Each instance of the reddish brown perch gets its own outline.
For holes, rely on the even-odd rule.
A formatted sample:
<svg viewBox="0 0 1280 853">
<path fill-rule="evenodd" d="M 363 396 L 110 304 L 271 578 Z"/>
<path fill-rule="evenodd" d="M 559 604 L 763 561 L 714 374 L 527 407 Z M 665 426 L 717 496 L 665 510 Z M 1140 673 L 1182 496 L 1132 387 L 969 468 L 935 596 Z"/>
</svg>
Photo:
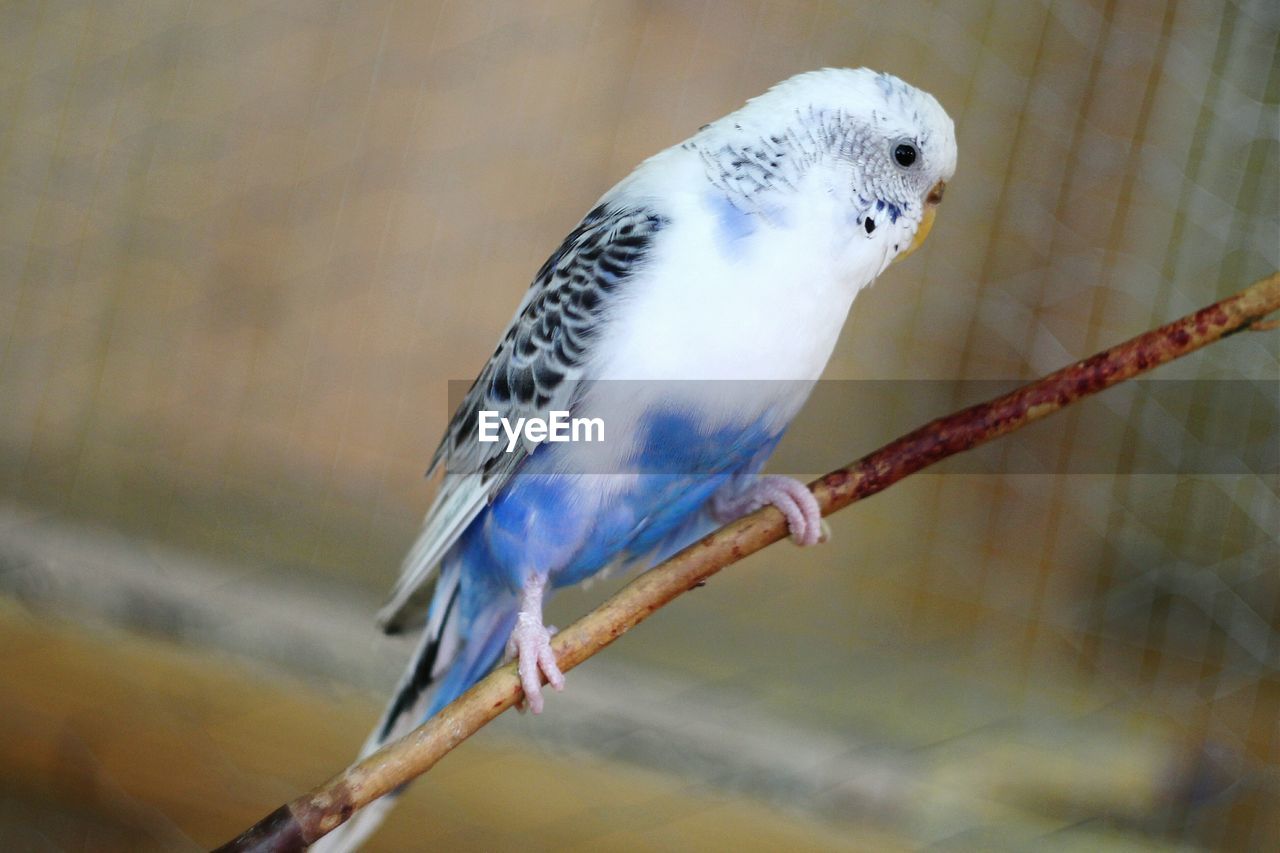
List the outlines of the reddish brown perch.
<svg viewBox="0 0 1280 853">
<path fill-rule="evenodd" d="M 954 454 L 970 449 L 1049 415 L 1078 400 L 1175 359 L 1251 325 L 1280 308 L 1280 272 L 1235 295 L 1049 375 L 1012 392 L 932 422 L 810 485 L 825 515 L 882 490 L 905 477 Z M 499 668 L 422 726 L 272 813 L 218 850 L 223 851 L 300 851 L 344 822 L 359 808 L 430 769 L 442 757 L 520 699 L 521 687 L 513 664 Z M 572 669 L 683 592 L 692 589 L 723 568 L 787 536 L 786 520 L 771 506 L 724 527 L 642 575 L 588 615 L 557 635 L 552 642 L 562 671 Z"/>
</svg>

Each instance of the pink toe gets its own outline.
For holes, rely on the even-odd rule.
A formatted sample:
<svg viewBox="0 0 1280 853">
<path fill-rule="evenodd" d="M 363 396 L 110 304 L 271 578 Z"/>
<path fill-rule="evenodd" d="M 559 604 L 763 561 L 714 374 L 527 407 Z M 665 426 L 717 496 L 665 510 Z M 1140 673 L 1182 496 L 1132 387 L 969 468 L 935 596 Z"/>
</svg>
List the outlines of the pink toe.
<svg viewBox="0 0 1280 853">
<path fill-rule="evenodd" d="M 543 708 L 543 698 L 541 694 L 540 680 L 536 669 L 527 675 L 522 672 L 522 684 L 529 709 L 535 714 L 540 714 Z"/>
<path fill-rule="evenodd" d="M 543 669 L 549 683 L 555 690 L 560 691 L 564 690 L 565 679 L 563 674 L 553 659 L 544 664 Z"/>
</svg>

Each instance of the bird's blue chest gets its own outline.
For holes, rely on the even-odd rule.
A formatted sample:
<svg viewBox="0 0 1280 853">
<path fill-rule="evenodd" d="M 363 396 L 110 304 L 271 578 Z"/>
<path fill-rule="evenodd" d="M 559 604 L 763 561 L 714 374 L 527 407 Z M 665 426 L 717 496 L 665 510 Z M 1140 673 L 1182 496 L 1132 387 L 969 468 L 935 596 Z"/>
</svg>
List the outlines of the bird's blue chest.
<svg viewBox="0 0 1280 853">
<path fill-rule="evenodd" d="M 760 469 L 781 436 L 781 428 L 763 421 L 708 426 L 693 413 L 661 408 L 639 420 L 631 454 L 613 471 L 575 469 L 572 444 L 541 445 L 469 527 L 458 543 L 467 571 L 486 584 L 518 589 L 530 572 L 547 573 L 553 586 L 567 586 L 581 582 L 614 563 L 634 561 L 655 552 L 667 554 L 693 538 L 703 505 L 733 475 Z"/>
</svg>

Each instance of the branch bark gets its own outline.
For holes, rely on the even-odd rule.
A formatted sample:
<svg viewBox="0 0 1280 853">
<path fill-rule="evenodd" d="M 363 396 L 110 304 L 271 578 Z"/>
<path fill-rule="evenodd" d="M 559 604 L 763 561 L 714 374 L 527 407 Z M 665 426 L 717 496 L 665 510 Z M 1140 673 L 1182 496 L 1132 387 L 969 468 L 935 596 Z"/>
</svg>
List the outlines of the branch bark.
<svg viewBox="0 0 1280 853">
<path fill-rule="evenodd" d="M 1275 273 L 1235 295 L 1053 373 L 1005 395 L 933 421 L 811 484 L 824 515 L 837 511 L 953 454 L 968 450 L 1049 415 L 1085 397 L 1150 370 L 1250 326 L 1272 326 L 1259 320 L 1280 308 L 1280 273 Z M 316 788 L 271 813 L 218 851 L 300 851 L 341 824 L 361 807 L 427 771 L 454 748 L 519 700 L 522 688 L 513 663 L 497 669 L 426 723 Z M 555 636 L 553 644 L 561 670 L 568 672 L 679 595 L 704 583 L 713 573 L 787 536 L 787 525 L 780 511 L 769 506 L 714 532 L 639 577 L 591 613 Z"/>
</svg>

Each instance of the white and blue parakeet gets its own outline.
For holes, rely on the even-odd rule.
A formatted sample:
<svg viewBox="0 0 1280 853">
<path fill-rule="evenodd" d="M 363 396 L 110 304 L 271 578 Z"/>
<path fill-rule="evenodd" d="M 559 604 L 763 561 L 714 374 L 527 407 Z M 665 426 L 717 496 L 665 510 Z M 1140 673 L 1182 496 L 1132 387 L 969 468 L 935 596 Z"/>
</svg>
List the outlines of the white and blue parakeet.
<svg viewBox="0 0 1280 853">
<path fill-rule="evenodd" d="M 604 196 L 539 271 L 500 342 L 454 417 L 431 463 L 446 468 L 442 484 L 380 621 L 388 631 L 399 632 L 427 617 L 420 643 L 364 754 L 424 722 L 509 655 L 516 657 L 527 704 L 536 714 L 542 709 L 541 681 L 563 688 L 542 615 L 543 595 L 617 565 L 647 565 L 687 544 L 713 525 L 771 503 L 784 512 L 794 540 L 808 545 L 820 540 L 820 513 L 811 492 L 799 481 L 758 473 L 825 367 L 855 296 L 924 239 L 957 157 L 953 122 L 933 97 L 893 76 L 864 69 L 828 69 L 795 76 L 642 164 Z M 608 431 L 605 442 L 518 443 L 478 441 L 478 414 L 495 411 L 512 422 L 557 411 L 600 416 Z M 315 848 L 354 847 L 371 831 L 393 798 L 387 796 Z"/>
</svg>

